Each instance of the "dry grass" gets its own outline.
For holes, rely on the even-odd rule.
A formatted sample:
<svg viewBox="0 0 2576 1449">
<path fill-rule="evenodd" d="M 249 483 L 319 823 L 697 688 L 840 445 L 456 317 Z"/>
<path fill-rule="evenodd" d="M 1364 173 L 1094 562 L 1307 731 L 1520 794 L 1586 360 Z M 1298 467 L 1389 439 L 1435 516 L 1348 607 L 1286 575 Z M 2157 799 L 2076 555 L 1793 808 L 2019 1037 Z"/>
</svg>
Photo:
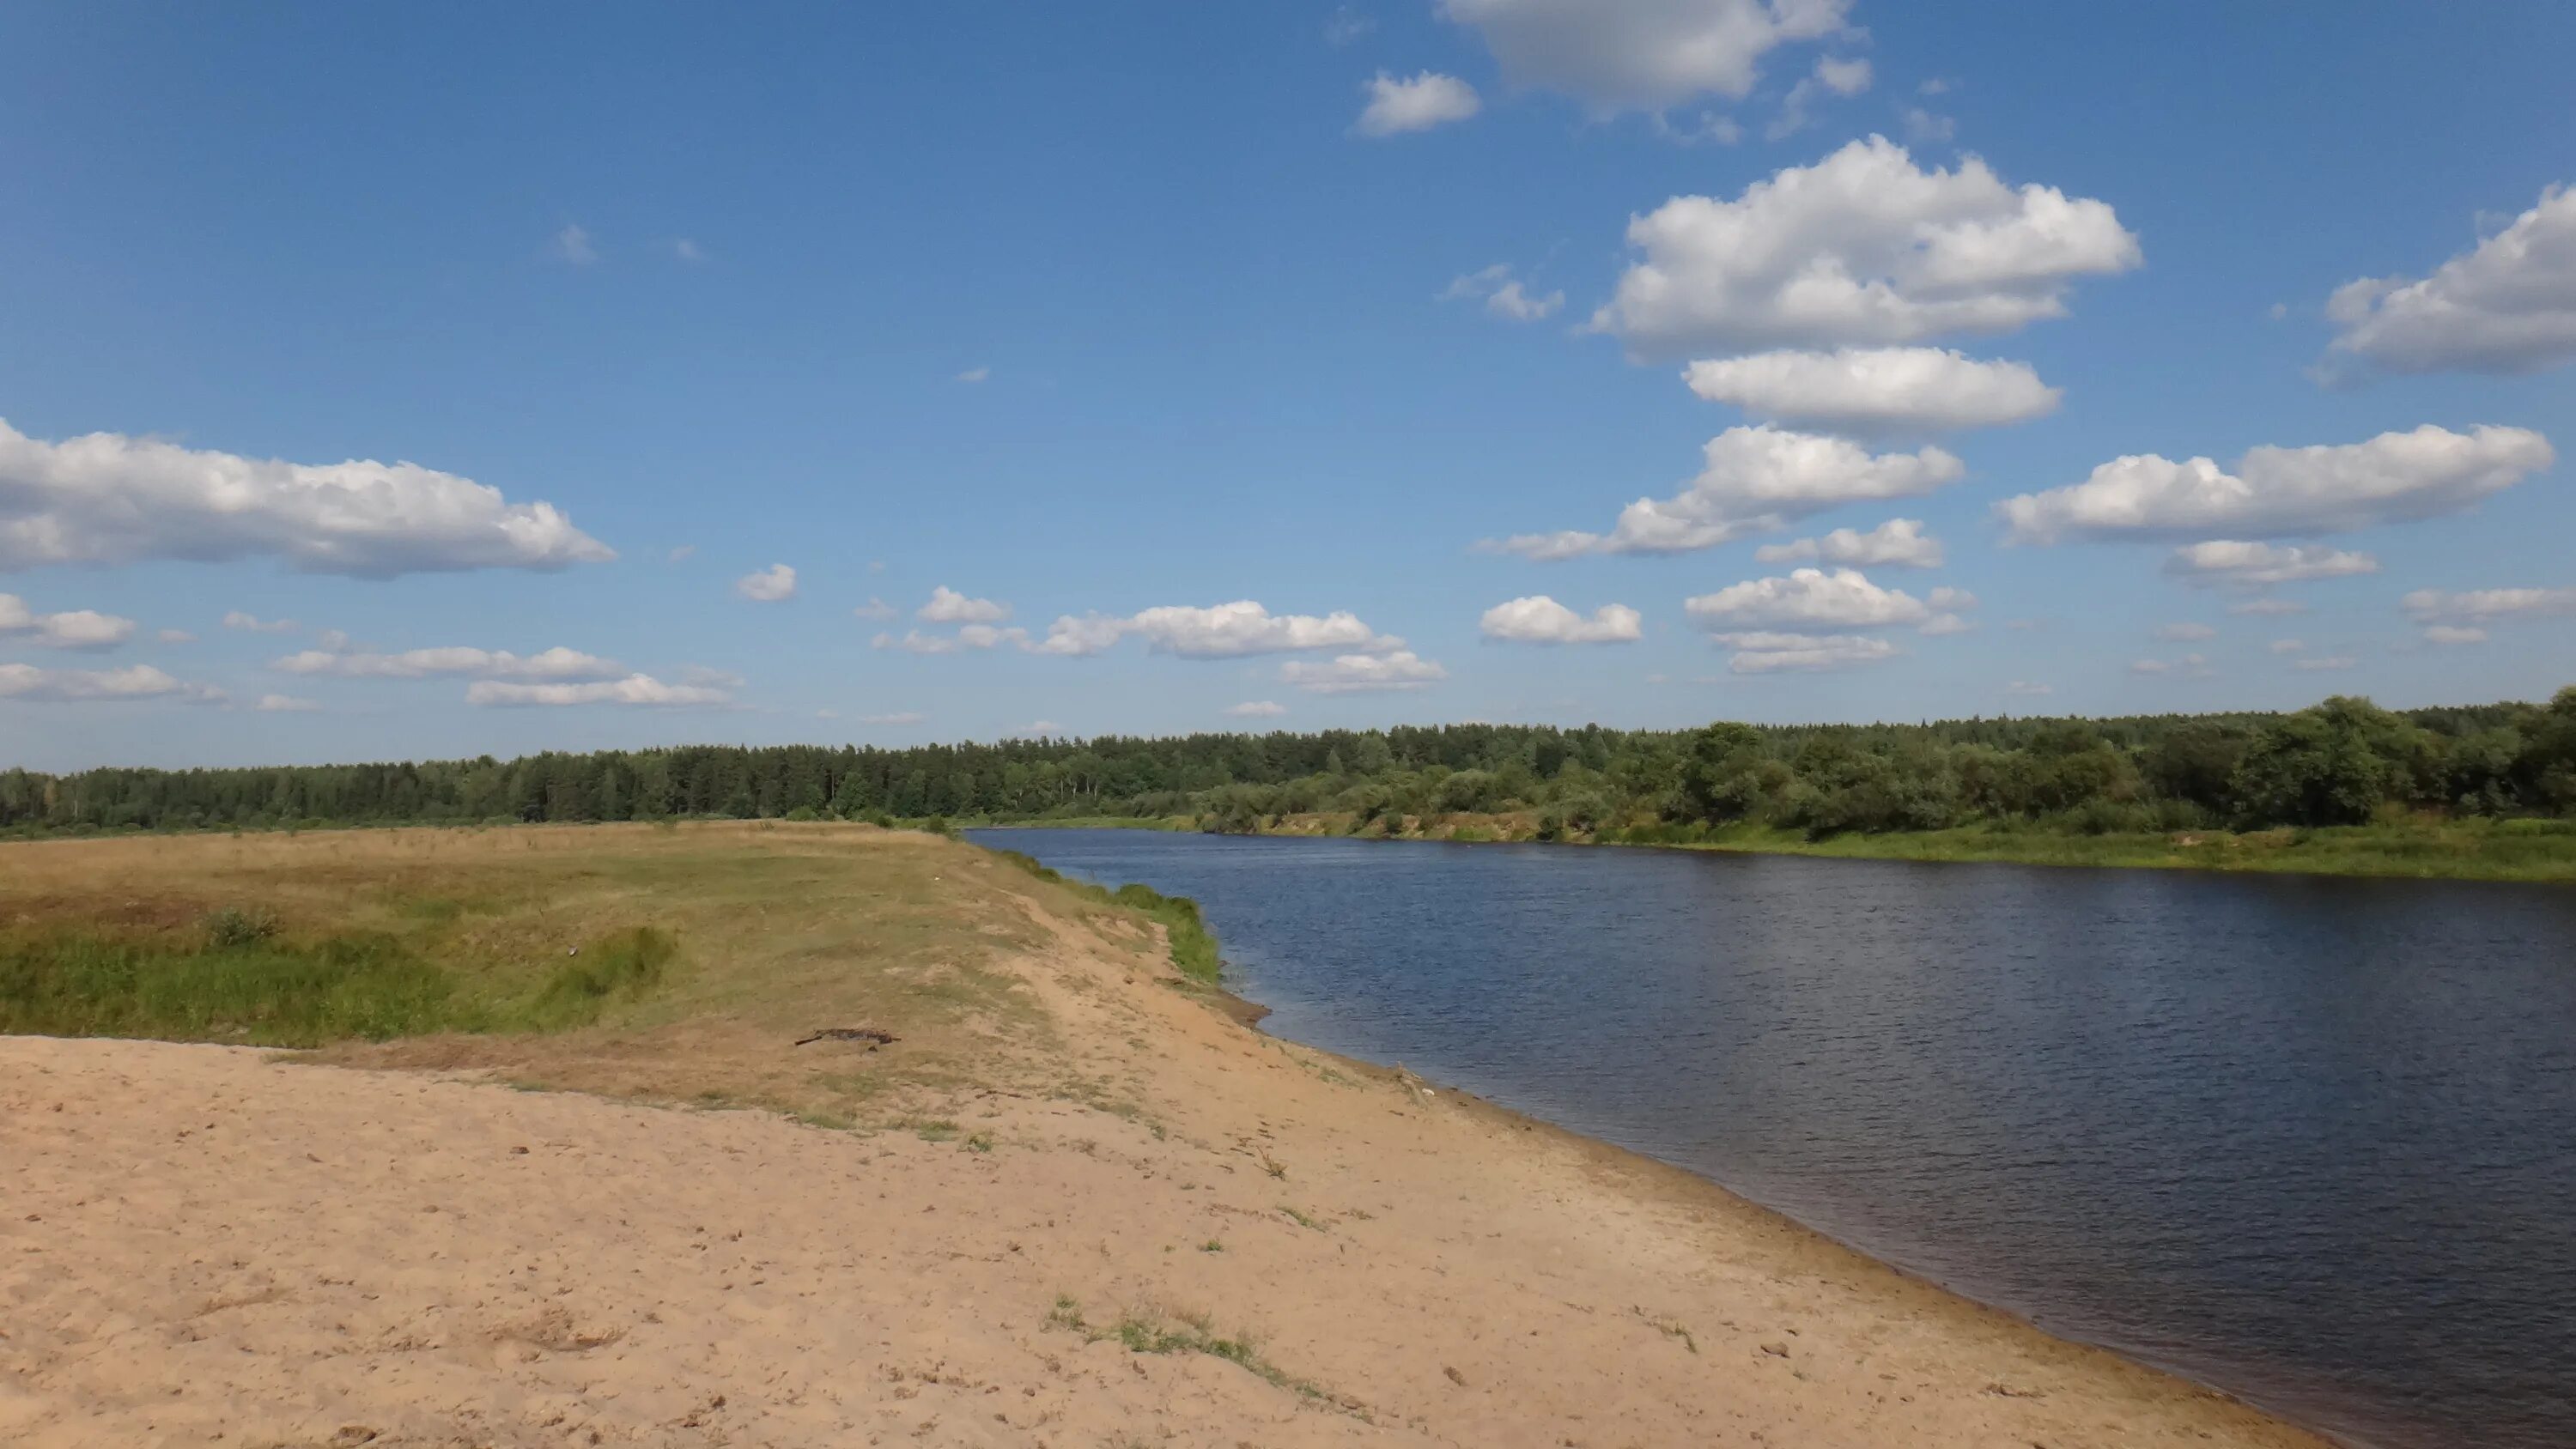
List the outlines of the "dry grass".
<svg viewBox="0 0 2576 1449">
<path fill-rule="evenodd" d="M 717 1106 L 768 1105 L 825 1125 L 887 1126 L 929 1115 L 944 1098 L 968 1086 L 1087 1097 L 1097 1086 L 1067 1077 L 1049 1015 L 1025 980 L 1001 963 L 1045 950 L 1053 939 L 1026 899 L 1040 895 L 1051 915 L 1088 923 L 1112 948 L 1150 955 L 1155 935 L 1139 921 L 998 864 L 987 852 L 937 837 L 848 825 L 713 824 L 417 829 L 0 844 L 0 944 L 66 939 L 195 948 L 222 911 L 272 918 L 277 943 L 382 940 L 436 967 L 468 1002 L 539 1001 L 579 948 L 640 928 L 669 933 L 679 951 L 650 989 L 603 996 L 590 1023 L 565 1029 L 502 1012 L 492 1018 L 516 1028 L 331 1044 L 318 1059 L 375 1065 L 488 1070 L 515 1083 Z M 820 1028 L 860 1026 L 894 1032 L 893 1045 L 793 1042 Z"/>
</svg>

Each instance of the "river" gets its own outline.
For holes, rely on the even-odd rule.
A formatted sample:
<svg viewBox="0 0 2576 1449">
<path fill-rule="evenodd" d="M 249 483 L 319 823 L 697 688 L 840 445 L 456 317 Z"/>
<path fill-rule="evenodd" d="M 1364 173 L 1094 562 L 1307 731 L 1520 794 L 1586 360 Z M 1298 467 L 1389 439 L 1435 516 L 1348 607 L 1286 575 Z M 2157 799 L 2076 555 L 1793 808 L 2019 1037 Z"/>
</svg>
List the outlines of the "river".
<svg viewBox="0 0 2576 1449">
<path fill-rule="evenodd" d="M 1692 1170 L 1881 1258 L 2073 1337 L 2164 1366 L 2351 1441 L 2391 1449 L 2563 1449 L 2576 1443 L 2576 888 L 1844 860 L 1626 849 L 1221 837 L 1110 830 L 972 831 L 973 837 L 1108 885 L 1134 880 L 1200 901 L 1241 993 L 1274 1009 L 1264 1029 L 1303 1043 L 1387 1063 Z"/>
</svg>

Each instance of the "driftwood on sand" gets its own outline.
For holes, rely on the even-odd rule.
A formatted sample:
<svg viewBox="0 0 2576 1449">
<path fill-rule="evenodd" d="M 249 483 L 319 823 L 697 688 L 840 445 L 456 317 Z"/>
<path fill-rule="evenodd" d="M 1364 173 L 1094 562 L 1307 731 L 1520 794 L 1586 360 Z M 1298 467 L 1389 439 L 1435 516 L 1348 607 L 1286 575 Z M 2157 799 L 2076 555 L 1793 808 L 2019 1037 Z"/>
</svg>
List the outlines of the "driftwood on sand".
<svg viewBox="0 0 2576 1449">
<path fill-rule="evenodd" d="M 877 1046 L 891 1044 L 899 1040 L 894 1034 L 879 1029 L 862 1027 L 842 1027 L 821 1029 L 796 1041 L 794 1045 L 800 1047 L 814 1042 L 827 1040 L 838 1041 L 865 1042 L 872 1051 Z"/>
</svg>

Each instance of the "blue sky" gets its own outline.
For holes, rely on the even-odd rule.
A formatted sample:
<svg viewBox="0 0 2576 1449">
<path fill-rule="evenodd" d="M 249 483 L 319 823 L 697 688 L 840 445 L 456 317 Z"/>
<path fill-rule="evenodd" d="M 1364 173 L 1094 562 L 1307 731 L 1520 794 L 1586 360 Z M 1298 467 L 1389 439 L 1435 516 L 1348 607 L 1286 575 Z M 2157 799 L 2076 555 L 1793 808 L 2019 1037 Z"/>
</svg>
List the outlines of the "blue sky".
<svg viewBox="0 0 2576 1449">
<path fill-rule="evenodd" d="M 1898 5 L 1848 0 L 1391 0 L 1356 5 L 806 7 L 273 7 L 262 13 L 36 3 L 0 18 L 0 360 L 0 762 L 52 768 L 445 756 L 704 740 L 866 742 L 1493 719 L 1626 725 L 2294 706 L 2337 691 L 2403 704 L 2539 697 L 2576 678 L 2576 512 L 2560 455 L 2576 436 L 2576 143 L 2563 84 L 2576 13 L 2561 5 Z"/>
</svg>

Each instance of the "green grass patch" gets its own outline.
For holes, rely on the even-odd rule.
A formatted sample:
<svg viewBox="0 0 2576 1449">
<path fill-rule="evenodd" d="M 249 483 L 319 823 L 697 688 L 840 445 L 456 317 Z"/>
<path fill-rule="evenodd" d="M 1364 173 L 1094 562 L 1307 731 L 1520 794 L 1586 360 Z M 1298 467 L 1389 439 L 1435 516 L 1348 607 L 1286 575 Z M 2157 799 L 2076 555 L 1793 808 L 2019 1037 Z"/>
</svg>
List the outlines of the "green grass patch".
<svg viewBox="0 0 2576 1449">
<path fill-rule="evenodd" d="M 595 1021 L 611 1001 L 639 999 L 661 983 L 667 965 L 677 953 L 677 942 L 667 933 L 651 927 L 638 927 L 601 937 L 578 951 L 551 975 L 526 1012 L 528 1024 L 543 1027 L 581 1025 Z"/>
<path fill-rule="evenodd" d="M 201 940 L 129 939 L 77 930 L 0 939 L 0 1033 L 218 1041 L 306 1048 L 340 1040 L 381 1040 L 446 1031 L 545 1031 L 589 1024 L 613 1003 L 638 999 L 658 985 L 678 948 L 670 935 L 648 927 L 617 932 L 589 944 L 532 990 L 507 991 L 487 973 L 463 973 L 394 936 L 359 931 L 300 941 L 281 936 L 273 917 L 227 909 L 209 917 Z"/>
<path fill-rule="evenodd" d="M 1185 978 L 1208 985 L 1217 984 L 1223 971 L 1218 942 L 1206 926 L 1198 904 L 1191 898 L 1165 895 L 1142 884 L 1131 883 L 1112 890 L 1067 877 L 1022 852 L 994 848 L 992 853 L 1039 879 L 1063 887 L 1093 901 L 1127 908 L 1161 924 L 1165 928 L 1171 960 Z"/>
</svg>

